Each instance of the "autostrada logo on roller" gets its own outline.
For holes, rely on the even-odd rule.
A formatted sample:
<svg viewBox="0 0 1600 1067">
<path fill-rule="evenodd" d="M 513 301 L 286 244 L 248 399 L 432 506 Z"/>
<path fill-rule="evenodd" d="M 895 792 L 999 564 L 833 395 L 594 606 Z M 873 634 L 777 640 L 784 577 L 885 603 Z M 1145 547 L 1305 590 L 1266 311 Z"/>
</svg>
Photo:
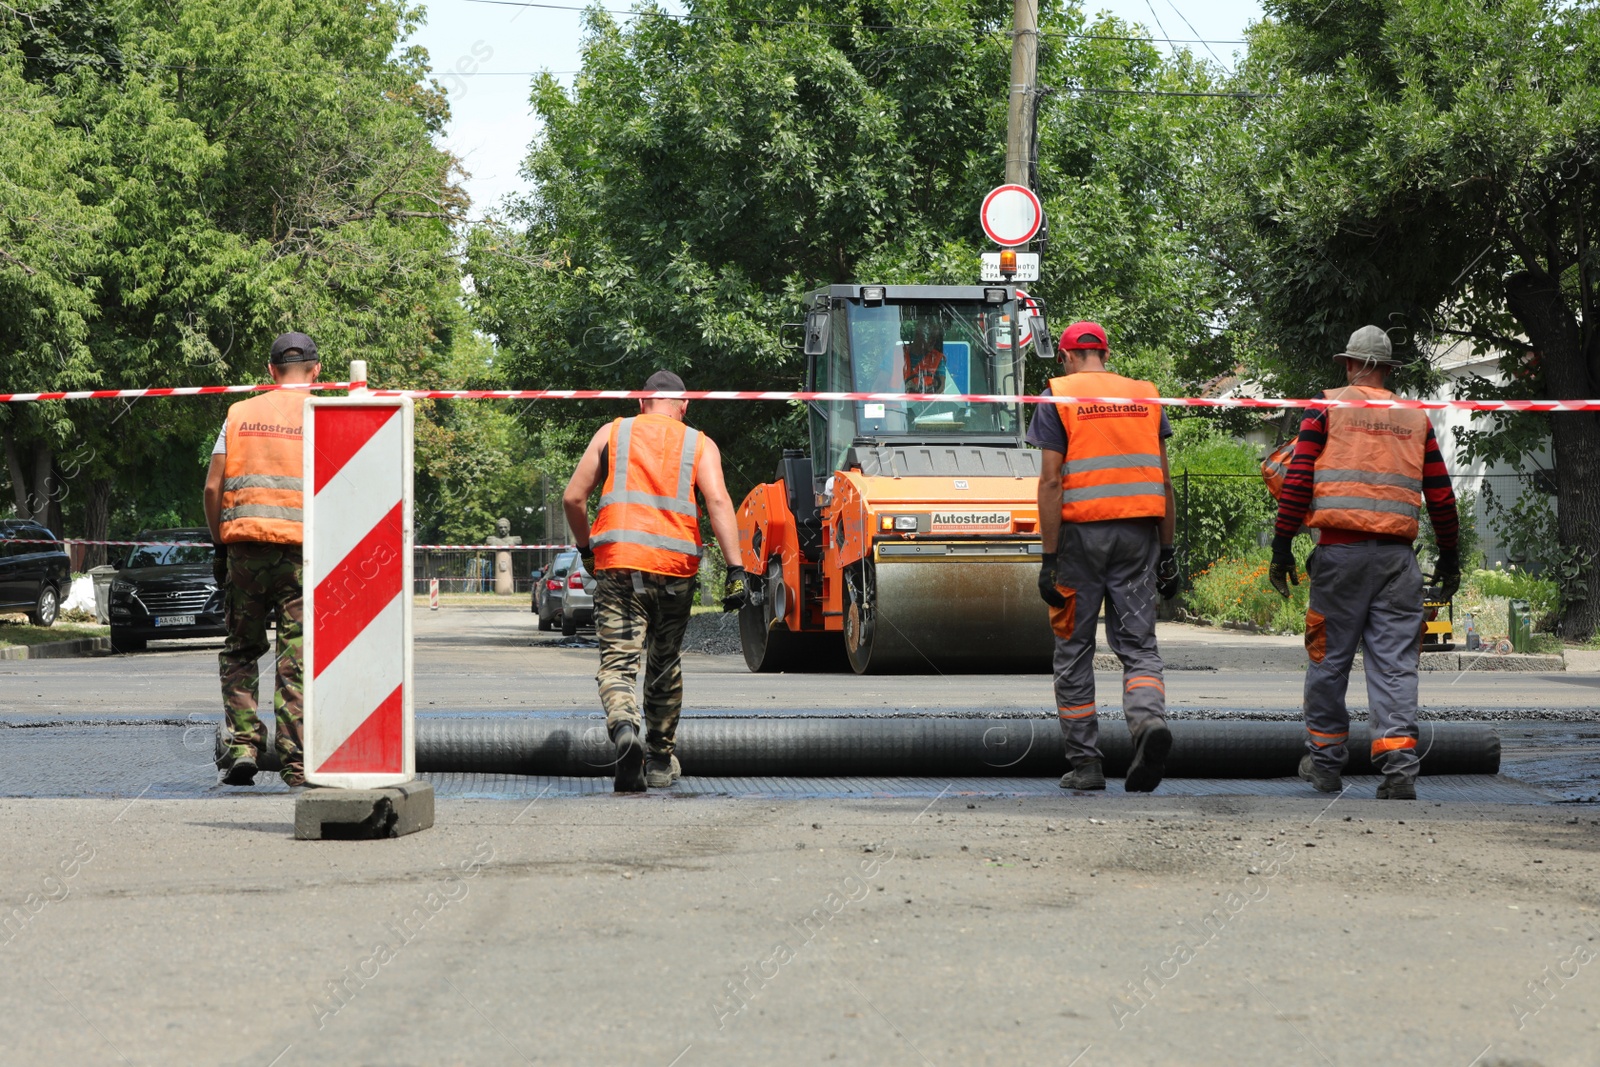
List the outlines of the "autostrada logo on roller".
<svg viewBox="0 0 1600 1067">
<path fill-rule="evenodd" d="M 931 530 L 936 531 L 990 531 L 994 530 L 1009 531 L 1012 517 L 1010 511 L 976 512 L 935 512 L 931 516 Z"/>
</svg>

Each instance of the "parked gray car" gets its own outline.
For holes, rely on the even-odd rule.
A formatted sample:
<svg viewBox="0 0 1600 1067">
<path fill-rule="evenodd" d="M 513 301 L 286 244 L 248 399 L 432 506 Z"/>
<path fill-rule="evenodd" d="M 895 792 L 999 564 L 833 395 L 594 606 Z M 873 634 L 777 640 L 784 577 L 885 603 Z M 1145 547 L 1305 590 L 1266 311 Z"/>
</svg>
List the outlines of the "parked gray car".
<svg viewBox="0 0 1600 1067">
<path fill-rule="evenodd" d="M 575 634 L 579 626 L 593 626 L 593 620 L 595 579 L 584 569 L 579 553 L 573 549 L 558 554 L 534 586 L 534 609 L 539 615 L 539 629 L 548 631 L 559 625 L 563 634 L 569 636 Z"/>
</svg>

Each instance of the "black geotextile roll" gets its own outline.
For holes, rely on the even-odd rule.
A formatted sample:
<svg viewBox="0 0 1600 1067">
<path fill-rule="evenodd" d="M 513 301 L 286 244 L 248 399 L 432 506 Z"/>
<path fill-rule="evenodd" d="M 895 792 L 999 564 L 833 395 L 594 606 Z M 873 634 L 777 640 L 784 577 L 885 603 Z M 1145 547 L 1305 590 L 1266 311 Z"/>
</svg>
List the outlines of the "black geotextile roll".
<svg viewBox="0 0 1600 1067">
<path fill-rule="evenodd" d="M 1062 741 L 1056 720 L 946 717 L 686 717 L 680 722 L 677 745 L 685 775 L 739 777 L 919 777 L 1058 776 L 1066 769 Z M 614 755 L 602 721 L 597 718 L 418 718 L 416 768 L 421 772 L 460 772 L 568 776 L 609 776 Z M 1277 778 L 1294 776 L 1305 749 L 1305 729 L 1298 722 L 1226 722 L 1181 720 L 1169 722 L 1174 741 L 1166 766 L 1166 776 L 1194 778 Z M 1424 774 L 1497 774 L 1500 754 L 1499 736 L 1487 724 L 1423 722 L 1418 746 Z M 1122 721 L 1103 722 L 1100 739 L 1107 775 L 1123 776 L 1132 757 L 1132 742 Z M 1369 756 L 1370 736 L 1365 724 L 1352 724 L 1347 775 L 1376 774 Z"/>
</svg>

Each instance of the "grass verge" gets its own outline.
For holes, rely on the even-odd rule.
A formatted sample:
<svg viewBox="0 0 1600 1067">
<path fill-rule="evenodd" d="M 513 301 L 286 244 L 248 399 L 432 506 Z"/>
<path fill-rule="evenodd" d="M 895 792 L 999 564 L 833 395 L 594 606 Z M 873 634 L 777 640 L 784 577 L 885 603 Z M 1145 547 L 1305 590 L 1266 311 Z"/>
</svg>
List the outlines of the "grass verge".
<svg viewBox="0 0 1600 1067">
<path fill-rule="evenodd" d="M 51 627 L 40 627 L 29 624 L 25 615 L 0 615 L 0 647 L 23 645 L 34 645 L 87 638 L 109 636 L 109 626 L 61 623 Z"/>
</svg>

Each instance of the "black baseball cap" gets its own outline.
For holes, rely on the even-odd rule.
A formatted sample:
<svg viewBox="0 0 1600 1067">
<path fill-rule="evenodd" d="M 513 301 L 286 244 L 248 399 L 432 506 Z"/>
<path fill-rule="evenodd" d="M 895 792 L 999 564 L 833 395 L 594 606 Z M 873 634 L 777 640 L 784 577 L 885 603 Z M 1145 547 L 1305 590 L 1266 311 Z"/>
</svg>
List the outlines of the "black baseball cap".
<svg viewBox="0 0 1600 1067">
<path fill-rule="evenodd" d="M 648 391 L 686 391 L 686 387 L 681 377 L 671 371 L 663 370 L 657 370 L 645 382 L 642 388 Z"/>
<path fill-rule="evenodd" d="M 316 343 L 307 335 L 297 332 L 289 332 L 279 335 L 274 341 L 270 350 L 270 362 L 279 365 L 300 362 L 318 362 Z"/>
</svg>

